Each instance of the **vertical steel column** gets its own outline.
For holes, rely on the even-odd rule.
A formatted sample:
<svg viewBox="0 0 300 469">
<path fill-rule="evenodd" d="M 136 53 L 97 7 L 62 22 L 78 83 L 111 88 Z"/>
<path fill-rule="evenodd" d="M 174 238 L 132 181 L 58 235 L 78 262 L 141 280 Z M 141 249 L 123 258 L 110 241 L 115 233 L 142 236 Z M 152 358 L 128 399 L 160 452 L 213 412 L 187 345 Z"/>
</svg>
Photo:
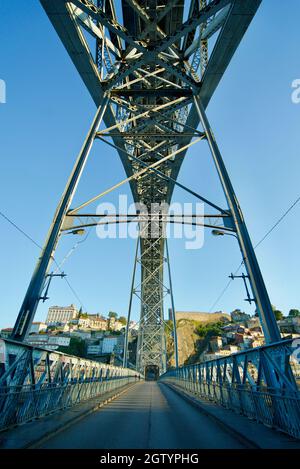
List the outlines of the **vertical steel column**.
<svg viewBox="0 0 300 469">
<path fill-rule="evenodd" d="M 134 264 L 133 275 L 132 280 L 130 297 L 128 313 L 127 322 L 126 328 L 124 345 L 123 360 L 123 367 L 127 369 L 128 355 L 128 342 L 129 330 L 129 326 L 131 315 L 132 304 L 134 291 L 134 287 L 136 272 L 138 253 L 139 246 L 140 240 L 140 236 L 138 236 L 137 241 L 135 255 Z"/>
<path fill-rule="evenodd" d="M 166 354 L 163 307 L 163 289 L 165 288 L 163 284 L 164 252 L 164 241 L 161 231 L 161 225 L 159 221 L 159 234 L 157 238 L 153 236 L 152 225 L 153 221 L 151 217 L 145 222 L 145 226 L 141 233 L 141 253 L 139 261 L 141 265 L 141 294 L 140 298 L 141 302 L 141 312 L 138 335 L 136 367 L 139 372 L 143 374 L 146 366 L 151 365 L 158 366 L 160 373 L 166 372 Z M 150 208 L 149 213 L 152 213 Z"/>
<path fill-rule="evenodd" d="M 44 286 L 45 279 L 50 265 L 53 259 L 53 255 L 59 239 L 60 231 L 66 216 L 68 210 L 72 202 L 78 184 L 89 155 L 91 149 L 97 132 L 104 115 L 108 101 L 108 97 L 104 97 L 102 102 L 97 111 L 94 120 L 74 166 L 61 199 L 57 208 L 44 245 L 41 255 L 38 260 L 22 305 L 12 333 L 12 338 L 15 340 L 23 341 L 29 332 Z"/>
<path fill-rule="evenodd" d="M 169 254 L 167 238 L 165 243 L 166 247 L 166 252 L 168 269 L 169 281 L 170 291 L 171 301 L 172 311 L 172 315 L 174 339 L 174 345 L 175 365 L 177 369 L 179 365 L 178 358 L 178 350 L 177 331 L 176 320 L 175 311 L 175 307 L 173 293 L 172 281 L 171 276 L 171 272 Z"/>
<path fill-rule="evenodd" d="M 256 303 L 265 337 L 267 343 L 276 342 L 280 341 L 281 337 L 272 308 L 271 304 L 253 247 L 244 219 L 243 215 L 223 160 L 202 104 L 200 98 L 195 96 L 194 101 L 203 129 L 205 132 L 215 165 L 219 176 L 228 205 L 232 215 L 241 251 Z"/>
</svg>

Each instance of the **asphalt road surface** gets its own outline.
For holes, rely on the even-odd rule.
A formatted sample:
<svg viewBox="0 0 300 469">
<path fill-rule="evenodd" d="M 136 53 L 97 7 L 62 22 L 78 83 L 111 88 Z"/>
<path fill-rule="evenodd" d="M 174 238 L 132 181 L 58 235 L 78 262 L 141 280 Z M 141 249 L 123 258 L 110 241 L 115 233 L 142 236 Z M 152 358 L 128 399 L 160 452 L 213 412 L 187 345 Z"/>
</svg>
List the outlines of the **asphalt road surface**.
<svg viewBox="0 0 300 469">
<path fill-rule="evenodd" d="M 245 448 L 242 443 L 211 419 L 203 414 L 191 404 L 165 385 L 154 382 L 141 382 L 132 387 L 112 402 L 44 442 L 39 448 L 52 449 L 147 449 L 214 449 L 218 448 L 239 449 Z"/>
</svg>

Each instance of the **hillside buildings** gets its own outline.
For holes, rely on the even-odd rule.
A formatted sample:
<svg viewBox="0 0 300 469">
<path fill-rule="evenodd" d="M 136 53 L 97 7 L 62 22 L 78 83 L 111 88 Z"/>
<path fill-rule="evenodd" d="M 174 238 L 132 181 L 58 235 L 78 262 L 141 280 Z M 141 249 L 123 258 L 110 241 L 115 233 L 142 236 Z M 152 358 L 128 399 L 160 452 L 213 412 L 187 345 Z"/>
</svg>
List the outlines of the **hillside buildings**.
<svg viewBox="0 0 300 469">
<path fill-rule="evenodd" d="M 53 306 L 49 308 L 46 320 L 46 324 L 50 325 L 54 325 L 60 323 L 60 324 L 64 324 L 69 322 L 77 318 L 78 314 L 78 310 L 74 304 L 70 304 L 72 305 L 66 307 L 58 306 Z"/>
<path fill-rule="evenodd" d="M 33 334 L 28 337 L 27 342 L 31 345 L 36 347 L 40 347 L 48 350 L 52 350 L 54 351 L 58 349 L 60 347 L 68 347 L 70 343 L 71 338 L 69 337 L 57 335 L 43 334 Z"/>
<path fill-rule="evenodd" d="M 42 331 L 46 331 L 47 329 L 47 324 L 43 322 L 33 322 L 30 330 L 30 334 L 34 334 L 32 333 L 38 334 Z"/>
<path fill-rule="evenodd" d="M 108 320 L 102 316 L 98 314 L 87 314 L 83 316 L 85 317 L 81 317 L 77 320 L 73 320 L 72 323 L 84 328 L 89 328 L 95 330 L 99 330 L 103 331 L 107 330 L 108 326 Z"/>
<path fill-rule="evenodd" d="M 230 313 L 232 323 L 233 322 L 242 322 L 250 320 L 251 316 L 250 315 L 243 312 L 239 309 L 236 309 Z"/>
<path fill-rule="evenodd" d="M 95 330 L 104 331 L 108 330 L 113 331 L 121 331 L 125 327 L 123 322 L 114 317 L 106 318 L 99 314 L 91 314 L 83 313 L 77 309 L 75 305 L 71 304 L 72 305 L 64 307 L 62 306 L 53 306 L 49 308 L 46 321 L 46 326 L 64 326 L 64 331 L 67 332 L 67 331 L 71 332 L 77 329 L 86 330 Z M 37 330 L 39 323 L 34 323 L 32 330 L 32 332 L 40 332 Z"/>
<path fill-rule="evenodd" d="M 111 335 L 109 336 L 103 336 L 101 340 L 95 341 L 89 341 L 87 348 L 87 356 L 103 356 L 113 354 L 121 356 L 123 354 L 124 344 L 124 335 L 119 335 L 117 336 Z"/>
<path fill-rule="evenodd" d="M 299 316 L 295 317 L 288 316 L 278 321 L 278 324 L 282 333 L 289 333 L 300 334 L 300 318 Z"/>
</svg>

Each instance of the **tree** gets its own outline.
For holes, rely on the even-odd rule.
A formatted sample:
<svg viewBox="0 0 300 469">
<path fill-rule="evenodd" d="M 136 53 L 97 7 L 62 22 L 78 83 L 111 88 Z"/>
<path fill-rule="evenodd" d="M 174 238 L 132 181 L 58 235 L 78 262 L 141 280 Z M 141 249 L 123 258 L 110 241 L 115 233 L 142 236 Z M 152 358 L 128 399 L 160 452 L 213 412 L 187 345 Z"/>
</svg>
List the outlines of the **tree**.
<svg viewBox="0 0 300 469">
<path fill-rule="evenodd" d="M 165 323 L 165 332 L 168 336 L 171 335 L 172 335 L 174 326 L 172 320 L 166 320 Z"/>
<path fill-rule="evenodd" d="M 289 316 L 292 317 L 299 317 L 300 315 L 300 311 L 297 309 L 291 309 L 289 312 Z"/>
<path fill-rule="evenodd" d="M 122 325 L 126 326 L 127 322 L 127 321 L 126 317 L 122 316 L 120 316 L 118 320 L 119 320 L 119 321 Z"/>
<path fill-rule="evenodd" d="M 218 336 L 222 335 L 223 332 L 222 327 L 225 325 L 221 322 L 217 322 L 215 323 L 201 324 L 197 326 L 196 330 L 199 336 L 202 338 L 214 336 Z"/>
<path fill-rule="evenodd" d="M 118 316 L 118 314 L 116 312 L 110 311 L 108 315 L 109 318 L 115 318 L 115 320 Z"/>
<path fill-rule="evenodd" d="M 277 306 L 272 305 L 272 309 L 276 319 L 276 321 L 282 320 L 284 316 L 282 312 L 275 307 Z"/>
<path fill-rule="evenodd" d="M 69 346 L 65 347 L 66 346 L 60 346 L 58 350 L 59 351 L 68 354 L 80 357 L 85 357 L 85 343 L 82 339 L 78 338 L 71 338 Z"/>
<path fill-rule="evenodd" d="M 283 318 L 283 313 L 279 310 L 275 310 L 277 309 L 273 310 L 276 320 L 277 321 L 282 320 Z"/>
</svg>

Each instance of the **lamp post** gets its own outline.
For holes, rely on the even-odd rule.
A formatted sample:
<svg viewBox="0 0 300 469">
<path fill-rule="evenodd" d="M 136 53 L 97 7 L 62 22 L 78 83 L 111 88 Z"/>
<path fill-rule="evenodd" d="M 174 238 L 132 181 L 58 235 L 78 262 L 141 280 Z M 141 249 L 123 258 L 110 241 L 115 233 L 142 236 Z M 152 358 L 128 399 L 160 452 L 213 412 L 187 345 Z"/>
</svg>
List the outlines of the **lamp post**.
<svg viewBox="0 0 300 469">
<path fill-rule="evenodd" d="M 221 230 L 215 229 L 211 231 L 211 234 L 214 236 L 222 236 L 226 235 L 235 237 L 236 238 L 237 238 L 236 234 L 223 231 Z"/>
</svg>

